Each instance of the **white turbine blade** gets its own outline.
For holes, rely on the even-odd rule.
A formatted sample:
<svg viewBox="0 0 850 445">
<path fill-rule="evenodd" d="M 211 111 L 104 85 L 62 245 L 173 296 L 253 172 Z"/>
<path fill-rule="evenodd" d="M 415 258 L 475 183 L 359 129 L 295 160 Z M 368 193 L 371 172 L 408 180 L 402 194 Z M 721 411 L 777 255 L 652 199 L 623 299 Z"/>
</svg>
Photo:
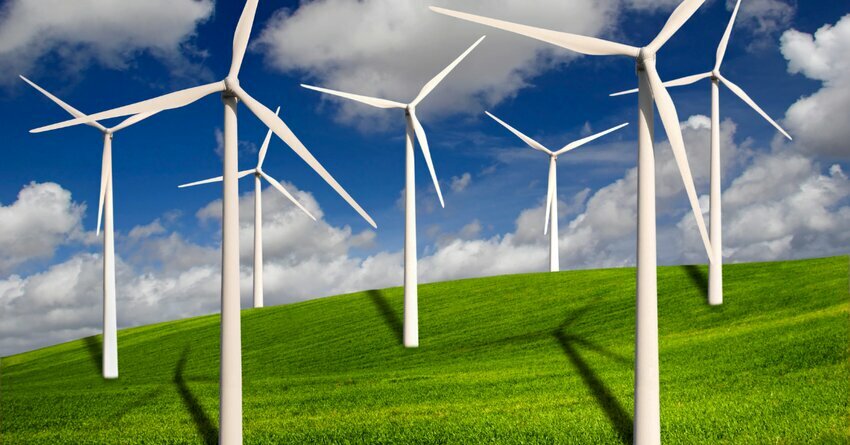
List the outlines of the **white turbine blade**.
<svg viewBox="0 0 850 445">
<path fill-rule="evenodd" d="M 714 259 L 713 250 L 709 239 L 695 187 L 685 148 L 678 115 L 674 103 L 659 77 L 654 63 L 646 63 L 646 70 L 655 102 L 673 152 L 691 206 L 709 259 Z"/>
<path fill-rule="evenodd" d="M 432 11 L 445 15 L 515 33 L 529 37 L 580 53 L 590 55 L 623 55 L 637 58 L 641 49 L 632 46 L 616 43 L 596 38 L 548 30 L 475 15 L 433 6 L 429 6 Z"/>
<path fill-rule="evenodd" d="M 567 144 L 566 146 L 556 152 L 555 151 L 555 155 L 559 155 L 579 147 L 599 138 L 613 132 L 618 130 L 628 125 L 628 123 L 624 123 L 622 124 L 604 131 Z"/>
<path fill-rule="evenodd" d="M 106 119 L 144 113 L 153 113 L 185 106 L 194 102 L 212 93 L 224 91 L 225 87 L 224 81 L 220 81 L 171 93 L 148 100 L 79 118 L 30 130 L 33 133 L 37 133 Z"/>
<path fill-rule="evenodd" d="M 259 0 L 247 0 L 234 33 L 232 61 L 228 77 L 238 77 L 241 66 L 248 44 L 253 24 L 258 3 Z"/>
<path fill-rule="evenodd" d="M 548 229 L 553 200 L 555 193 L 555 170 L 556 166 L 555 162 L 550 160 L 550 165 L 548 179 L 547 196 L 545 205 L 546 207 L 546 213 L 544 227 L 544 235 L 548 233 Z"/>
<path fill-rule="evenodd" d="M 18 76 L 31 86 L 51 100 L 62 108 L 67 112 L 76 118 L 86 117 L 86 115 L 63 101 L 49 92 L 22 75 Z M 104 126 L 97 122 L 88 122 L 87 124 L 105 132 L 107 130 Z"/>
<path fill-rule="evenodd" d="M 282 140 L 318 174 L 374 228 L 378 228 L 375 222 L 345 190 L 338 183 L 313 156 L 283 121 L 270 110 L 248 94 L 244 89 L 237 85 L 234 91 L 250 110 Z"/>
<path fill-rule="evenodd" d="M 183 184 L 178 186 L 178 188 L 182 188 L 191 187 L 204 184 L 219 182 L 223 181 L 223 176 L 219 176 L 217 177 L 211 178 L 203 180 L 190 183 Z M 238 174 L 238 178 L 242 178 L 250 174 L 256 173 L 258 171 L 255 169 L 249 169 L 251 170 L 240 171 Z"/>
<path fill-rule="evenodd" d="M 399 108 L 403 109 L 407 107 L 407 105 L 402 103 L 384 99 L 376 98 L 343 92 L 324 88 L 301 84 L 302 87 L 312 90 L 328 94 L 337 96 L 356 101 L 379 108 L 389 109 L 392 108 Z"/>
<path fill-rule="evenodd" d="M 433 164 L 427 139 L 424 129 L 415 114 L 415 108 L 409 108 L 409 114 L 413 127 L 428 168 L 437 193 L 440 203 L 443 208 L 445 207 L 443 198 Z"/>
<path fill-rule="evenodd" d="M 259 170 L 259 174 L 275 188 L 306 214 L 308 216 L 316 222 L 316 218 L 301 204 L 276 180 L 261 170 Z"/>
<path fill-rule="evenodd" d="M 119 124 L 108 130 L 115 133 L 139 122 L 148 118 L 157 113 L 155 112 L 151 112 L 147 113 L 140 113 L 132 116 L 126 119 Z"/>
<path fill-rule="evenodd" d="M 449 65 L 427 83 L 423 87 L 418 95 L 410 104 L 411 106 L 415 106 L 423 100 L 460 62 L 476 47 L 483 41 L 486 36 L 482 36 L 464 52 Z"/>
<path fill-rule="evenodd" d="M 729 89 L 758 113 L 788 139 L 792 140 L 791 136 L 781 127 L 763 110 L 738 86 L 721 75 L 718 77 Z"/>
<path fill-rule="evenodd" d="M 111 153 L 107 152 L 108 148 L 106 141 L 104 141 L 104 148 L 102 156 L 102 169 L 100 187 L 96 233 L 96 236 L 99 236 L 99 232 L 101 225 L 103 209 L 107 184 L 110 179 L 109 177 L 110 167 L 109 158 L 111 158 Z"/>
<path fill-rule="evenodd" d="M 484 111 L 487 115 L 507 129 L 522 140 L 533 149 L 540 151 L 547 154 L 551 155 L 554 153 L 538 142 L 527 136 L 487 111 Z"/>
<path fill-rule="evenodd" d="M 613 97 L 631 94 L 637 93 L 640 90 L 636 88 L 635 89 L 627 90 L 614 93 L 610 94 L 609 97 Z"/>
<path fill-rule="evenodd" d="M 736 4 L 731 17 L 724 34 L 719 44 L 716 55 L 716 63 L 714 69 L 715 71 L 719 70 L 725 55 L 731 34 L 738 11 L 740 6 L 741 0 L 737 0 Z"/>
<path fill-rule="evenodd" d="M 271 129 L 269 129 L 266 135 L 260 150 L 257 168 L 261 168 L 264 162 L 267 152 L 271 137 L 273 133 Z M 279 116 L 280 106 L 278 106 L 275 112 L 275 116 Z"/>
<path fill-rule="evenodd" d="M 685 77 L 669 81 L 664 83 L 664 87 L 674 87 L 683 86 L 687 85 L 692 84 L 702 79 L 710 77 L 713 73 L 709 72 Z M 636 93 L 640 90 L 636 89 L 631 89 L 633 90 L 629 90 L 616 93 L 610 94 L 611 97 L 618 96 Z"/>
<path fill-rule="evenodd" d="M 662 29 L 656 37 L 647 47 L 652 53 L 656 52 L 683 26 L 704 2 L 706 0 L 684 0 L 673 12 Z"/>
</svg>

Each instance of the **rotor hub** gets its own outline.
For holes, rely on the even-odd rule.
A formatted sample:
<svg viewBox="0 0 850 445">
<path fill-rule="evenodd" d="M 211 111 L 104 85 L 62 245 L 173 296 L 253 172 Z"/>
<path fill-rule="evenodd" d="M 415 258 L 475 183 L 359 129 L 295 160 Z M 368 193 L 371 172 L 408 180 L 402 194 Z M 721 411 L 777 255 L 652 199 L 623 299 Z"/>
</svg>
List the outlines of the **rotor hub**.
<svg viewBox="0 0 850 445">
<path fill-rule="evenodd" d="M 229 76 L 224 79 L 225 88 L 225 92 L 232 93 L 233 93 L 235 89 L 239 87 L 239 82 L 238 78 Z"/>
</svg>

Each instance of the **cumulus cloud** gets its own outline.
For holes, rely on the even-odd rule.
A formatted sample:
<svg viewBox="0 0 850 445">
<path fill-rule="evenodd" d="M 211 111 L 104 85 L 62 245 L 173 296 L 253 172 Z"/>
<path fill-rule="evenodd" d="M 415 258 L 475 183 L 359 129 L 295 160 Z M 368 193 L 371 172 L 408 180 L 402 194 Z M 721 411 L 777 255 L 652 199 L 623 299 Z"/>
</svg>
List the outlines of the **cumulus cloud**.
<svg viewBox="0 0 850 445">
<path fill-rule="evenodd" d="M 781 36 L 781 50 L 788 63 L 788 72 L 796 74 L 801 74 L 811 79 L 821 81 L 823 88 L 809 96 L 801 98 L 788 109 L 785 120 L 793 136 L 797 138 L 800 148 L 811 154 L 818 154 L 839 158 L 850 158 L 850 125 L 835 124 L 850 122 L 850 75 L 850 60 L 847 56 L 850 51 L 850 15 L 846 15 L 834 25 L 825 25 L 813 35 L 790 29 Z"/>
<path fill-rule="evenodd" d="M 406 102 L 414 98 L 422 86 L 482 35 L 487 34 L 487 38 L 422 104 L 423 112 L 460 112 L 480 109 L 481 105 L 493 105 L 528 85 L 530 79 L 545 68 L 574 59 L 576 55 L 530 39 L 473 25 L 433 13 L 426 8 L 433 2 L 422 0 L 398 1 L 390 0 L 319 0 L 302 3 L 296 10 L 282 9 L 269 20 L 257 39 L 257 45 L 269 65 L 284 72 L 304 74 L 309 81 L 340 90 Z M 613 22 L 616 0 L 538 1 L 534 8 L 529 8 L 524 0 L 499 0 L 483 3 L 470 0 L 452 1 L 449 7 L 553 29 L 561 29 L 594 36 L 604 31 Z M 387 114 L 359 104 L 340 102 L 339 119 L 349 122 Z"/>
<path fill-rule="evenodd" d="M 8 205 L 0 205 L 0 218 L 3 228 L 0 232 L 0 273 L 9 273 L 17 266 L 34 260 L 50 258 L 59 246 L 68 241 L 80 237 L 82 233 L 81 221 L 86 206 L 72 201 L 71 193 L 55 183 L 38 183 L 32 182 L 24 187 L 19 193 L 16 201 Z"/>
<path fill-rule="evenodd" d="M 11 0 L 0 8 L 0 68 L 3 72 L 28 73 L 35 67 L 37 61 L 49 55 L 58 57 L 69 74 L 94 62 L 110 68 L 126 68 L 133 56 L 145 52 L 166 62 L 178 73 L 189 65 L 183 55 L 187 51 L 186 44 L 194 34 L 196 26 L 210 17 L 213 11 L 213 0 L 78 0 L 70 2 L 63 0 L 44 0 L 35 2 L 26 0 Z M 11 76 L 4 76 L 3 84 L 17 81 Z"/>
<path fill-rule="evenodd" d="M 793 5 L 781 0 L 743 0 L 741 4 L 737 21 L 742 25 L 751 28 L 754 33 L 758 36 L 762 36 L 769 35 L 778 31 L 786 29 L 793 19 L 796 9 Z M 726 0 L 726 6 L 729 11 L 733 9 L 737 0 Z"/>
<path fill-rule="evenodd" d="M 471 182 L 471 175 L 468 171 L 459 176 L 452 177 L 451 182 L 451 187 L 452 191 L 457 192 L 461 192 L 467 188 Z"/>
</svg>

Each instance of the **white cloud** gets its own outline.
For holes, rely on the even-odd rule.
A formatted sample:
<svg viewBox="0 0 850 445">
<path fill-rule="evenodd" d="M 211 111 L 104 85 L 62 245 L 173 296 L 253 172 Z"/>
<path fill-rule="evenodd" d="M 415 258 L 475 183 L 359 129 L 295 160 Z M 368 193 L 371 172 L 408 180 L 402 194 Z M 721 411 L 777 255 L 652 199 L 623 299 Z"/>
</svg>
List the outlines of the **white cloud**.
<svg viewBox="0 0 850 445">
<path fill-rule="evenodd" d="M 3 228 L 0 232 L 0 273 L 8 273 L 17 266 L 33 260 L 51 258 L 59 246 L 73 238 L 79 238 L 82 234 L 81 220 L 86 206 L 72 201 L 71 193 L 55 183 L 39 183 L 31 182 L 20 191 L 15 202 L 6 206 L 0 205 L 0 220 Z"/>
<path fill-rule="evenodd" d="M 847 56 L 850 51 L 850 15 L 846 15 L 834 25 L 826 25 L 818 30 L 814 35 L 794 30 L 790 30 L 784 33 L 781 39 L 781 52 L 789 62 L 788 71 L 792 73 L 798 73 L 823 83 L 822 89 L 809 96 L 801 98 L 789 108 L 786 114 L 786 121 L 792 135 L 797 138 L 800 147 L 809 153 L 845 158 L 850 157 L 850 126 L 842 124 L 850 121 L 850 70 L 850 60 Z"/>
<path fill-rule="evenodd" d="M 785 29 L 791 22 L 796 11 L 794 6 L 781 0 L 742 0 L 737 21 L 737 22 L 747 27 L 751 28 L 756 35 L 767 35 Z M 726 0 L 726 8 L 730 11 L 734 8 L 736 0 Z"/>
<path fill-rule="evenodd" d="M 553 64 L 570 60 L 577 55 L 533 40 L 463 22 L 431 12 L 426 7 L 434 2 L 423 0 L 398 1 L 392 0 L 319 0 L 302 3 L 296 10 L 282 9 L 269 20 L 257 39 L 257 46 L 264 53 L 267 63 L 280 71 L 304 73 L 308 81 L 336 89 L 401 101 L 412 100 L 421 87 L 482 35 L 487 34 L 487 39 L 421 104 L 424 111 L 458 112 L 477 110 L 483 105 L 491 105 L 513 95 L 528 84 L 529 79 Z M 452 1 L 449 7 L 553 29 L 562 29 L 581 34 L 598 35 L 613 22 L 616 0 L 537 1 L 534 8 L 529 8 L 525 0 L 496 0 L 484 4 L 470 0 Z M 340 120 L 347 121 L 390 114 L 358 104 L 340 102 Z"/>
<path fill-rule="evenodd" d="M 69 74 L 93 61 L 110 68 L 125 68 L 138 53 L 146 52 L 166 62 L 177 72 L 188 68 L 183 54 L 186 44 L 194 34 L 196 26 L 210 17 L 213 11 L 213 0 L 42 0 L 38 1 L 10 0 L 0 10 L 0 72 L 27 73 L 36 67 L 37 61 L 50 54 L 61 59 Z M 2 83 L 17 81 L 13 76 L 4 76 Z"/>
<path fill-rule="evenodd" d="M 461 192 L 467 188 L 471 182 L 471 175 L 468 171 L 462 174 L 462 175 L 451 178 L 451 187 L 452 191 L 456 192 Z"/>
</svg>

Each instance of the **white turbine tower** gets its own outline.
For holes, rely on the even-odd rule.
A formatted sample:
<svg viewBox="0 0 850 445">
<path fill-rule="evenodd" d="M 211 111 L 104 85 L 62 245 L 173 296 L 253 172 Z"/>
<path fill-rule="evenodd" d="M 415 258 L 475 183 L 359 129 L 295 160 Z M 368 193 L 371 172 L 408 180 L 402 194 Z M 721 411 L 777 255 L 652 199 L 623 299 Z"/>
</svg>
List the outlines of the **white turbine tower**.
<svg viewBox="0 0 850 445">
<path fill-rule="evenodd" d="M 656 53 L 684 24 L 702 4 L 705 0 L 684 0 L 674 11 L 655 39 L 645 47 L 640 48 L 595 38 L 537 28 L 431 6 L 435 12 L 509 31 L 588 55 L 616 55 L 634 58 L 637 62 L 639 89 L 638 216 L 637 264 L 635 394 L 634 443 L 641 445 L 660 443 L 660 417 L 657 306 L 655 179 L 655 162 L 653 146 L 653 99 L 657 107 L 675 158 L 709 258 L 714 258 L 688 162 L 676 108 L 656 70 Z"/>
<path fill-rule="evenodd" d="M 225 445 L 240 444 L 242 440 L 242 394 L 239 265 L 239 231 L 237 135 L 237 100 L 241 100 L 250 110 L 316 172 L 364 218 L 375 228 L 375 223 L 313 156 L 283 121 L 270 110 L 251 96 L 240 86 L 238 75 L 247 47 L 256 11 L 258 0 L 247 0 L 234 34 L 232 60 L 227 77 L 221 81 L 183 90 L 108 111 L 32 130 L 36 132 L 44 131 L 111 118 L 142 113 L 152 113 L 186 106 L 210 94 L 221 93 L 224 105 L 224 134 L 222 246 L 221 340 L 220 405 L 220 443 Z"/>
<path fill-rule="evenodd" d="M 154 113 L 145 113 L 132 116 L 112 128 L 106 128 L 95 120 L 87 124 L 96 128 L 103 134 L 103 144 L 102 165 L 96 234 L 99 235 L 102 220 L 104 229 L 103 248 L 103 311 L 102 374 L 105 379 L 114 379 L 118 377 L 116 287 L 115 266 L 112 167 L 112 140 L 115 133 L 149 117 Z M 87 116 L 63 101 L 25 77 L 19 77 L 40 92 L 73 116 L 78 118 Z"/>
<path fill-rule="evenodd" d="M 416 115 L 416 106 L 486 37 L 482 36 L 454 61 L 427 83 L 410 103 L 403 103 L 316 87 L 302 84 L 305 88 L 345 98 L 383 109 L 405 109 L 406 133 L 405 196 L 404 278 L 404 315 L 403 342 L 405 347 L 412 348 L 419 346 L 418 323 L 418 283 L 417 260 L 414 156 L 414 136 L 418 141 L 441 204 L 444 208 L 444 201 L 432 161 L 426 136 L 423 128 Z"/>
<path fill-rule="evenodd" d="M 722 222 L 720 146 L 720 124 L 719 85 L 723 83 L 742 100 L 750 106 L 789 140 L 792 137 L 771 118 L 737 85 L 725 78 L 720 72 L 721 67 L 735 20 L 740 6 L 740 0 L 738 0 L 733 11 L 731 18 L 717 49 L 715 67 L 709 72 L 685 77 L 664 83 L 665 87 L 672 87 L 688 85 L 707 78 L 711 79 L 711 97 L 712 101 L 710 159 L 710 242 L 714 249 L 715 258 L 711 259 L 709 266 L 709 277 L 708 300 L 710 305 L 719 305 L 723 302 L 722 279 Z M 611 97 L 638 92 L 636 89 L 612 94 Z"/>
<path fill-rule="evenodd" d="M 604 131 L 570 143 L 556 151 L 552 151 L 541 144 L 498 118 L 489 112 L 484 113 L 506 128 L 532 148 L 548 155 L 550 159 L 549 166 L 546 206 L 546 214 L 544 226 L 544 234 L 549 233 L 550 243 L 550 273 L 559 271 L 558 209 L 557 199 L 557 159 L 560 155 L 579 147 L 628 125 L 627 122 Z M 551 218 L 551 231 L 548 230 Z"/>
<path fill-rule="evenodd" d="M 253 308 L 264 308 L 263 281 L 263 252 L 262 229 L 262 188 L 261 179 L 264 179 L 300 209 L 308 216 L 315 221 L 315 217 L 301 204 L 274 178 L 265 173 L 262 168 L 265 159 L 272 134 L 269 129 L 260 150 L 258 162 L 256 168 L 238 172 L 238 179 L 250 175 L 254 175 L 255 189 L 254 237 L 253 290 Z M 217 177 L 181 185 L 177 187 L 182 188 L 223 181 L 223 177 Z M 279 106 L 275 114 L 279 113 Z"/>
</svg>

